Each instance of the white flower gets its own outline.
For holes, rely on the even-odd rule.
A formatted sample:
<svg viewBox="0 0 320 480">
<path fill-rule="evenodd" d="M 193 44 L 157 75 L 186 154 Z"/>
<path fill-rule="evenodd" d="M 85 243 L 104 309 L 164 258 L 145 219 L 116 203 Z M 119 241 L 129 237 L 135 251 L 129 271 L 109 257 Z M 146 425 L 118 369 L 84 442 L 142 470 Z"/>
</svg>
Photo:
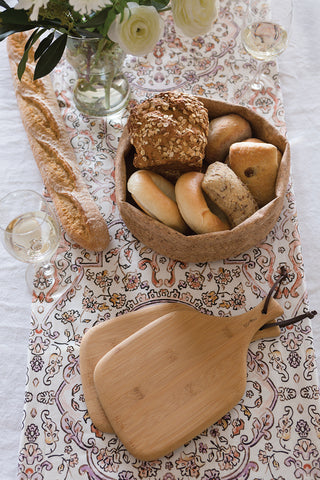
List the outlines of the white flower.
<svg viewBox="0 0 320 480">
<path fill-rule="evenodd" d="M 42 7 L 46 7 L 49 0 L 19 0 L 16 6 L 14 7 L 17 9 L 21 9 L 28 10 L 32 8 L 32 12 L 30 16 L 30 20 L 33 21 L 37 21 L 38 19 L 39 9 Z"/>
<path fill-rule="evenodd" d="M 207 33 L 211 30 L 213 22 L 217 19 L 219 6 L 219 0 L 171 0 L 171 5 L 174 21 L 177 27 L 186 35 L 192 38 Z"/>
<path fill-rule="evenodd" d="M 124 16 L 121 22 L 121 14 L 118 15 L 109 28 L 108 35 L 111 40 L 119 44 L 122 49 L 127 53 L 138 56 L 144 55 L 152 51 L 163 32 L 163 22 L 155 7 L 151 6 L 140 6 L 134 2 L 128 2 L 127 6 L 124 10 Z"/>
<path fill-rule="evenodd" d="M 105 6 L 112 5 L 112 0 L 70 0 L 69 2 L 72 7 L 77 11 L 82 14 L 89 14 L 95 10 L 99 10 L 105 7 Z M 28 10 L 32 8 L 32 12 L 30 16 L 30 21 L 37 21 L 38 19 L 39 9 L 42 7 L 46 7 L 49 1 L 50 0 L 19 0 L 15 8 Z"/>
<path fill-rule="evenodd" d="M 112 5 L 112 1 L 110 0 L 69 0 L 70 5 L 77 11 L 82 14 L 90 14 L 92 11 L 99 10 L 107 6 Z"/>
</svg>

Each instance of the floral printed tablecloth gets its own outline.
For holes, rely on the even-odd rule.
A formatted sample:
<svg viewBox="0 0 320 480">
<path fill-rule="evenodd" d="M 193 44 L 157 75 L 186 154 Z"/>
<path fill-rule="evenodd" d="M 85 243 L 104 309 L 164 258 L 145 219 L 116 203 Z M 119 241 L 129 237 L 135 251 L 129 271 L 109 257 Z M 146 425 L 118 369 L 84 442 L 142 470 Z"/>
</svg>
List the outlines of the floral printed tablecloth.
<svg viewBox="0 0 320 480">
<path fill-rule="evenodd" d="M 75 76 L 71 68 L 64 60 L 55 71 L 53 81 L 63 117 L 85 179 L 107 221 L 111 236 L 111 242 L 107 251 L 97 254 L 79 248 L 64 234 L 56 259 L 62 283 L 69 288 L 59 300 L 48 294 L 33 298 L 24 417 L 19 459 L 19 478 L 26 480 L 110 479 L 133 480 L 148 478 L 167 480 L 198 478 L 202 480 L 242 479 L 261 480 L 313 479 L 320 478 L 320 405 L 312 333 L 309 319 L 282 330 L 280 337 L 251 342 L 247 358 L 247 388 L 242 400 L 218 422 L 171 454 L 151 462 L 138 461 L 129 454 L 115 435 L 102 433 L 95 428 L 88 414 L 82 389 L 79 365 L 79 348 L 82 337 L 88 329 L 115 316 L 161 301 L 181 302 L 192 306 L 203 313 L 228 316 L 240 314 L 257 305 L 268 292 L 283 266 L 287 267 L 290 276 L 281 287 L 277 298 L 288 318 L 309 309 L 304 277 L 294 195 L 290 184 L 283 209 L 277 224 L 262 243 L 236 257 L 218 262 L 187 264 L 160 256 L 134 238 L 121 219 L 115 202 L 114 181 L 114 156 L 128 112 L 106 119 L 86 117 L 74 108 L 71 91 Z M 239 27 L 243 10 L 241 4 L 232 0 L 221 1 L 220 18 L 210 34 L 192 41 L 178 36 L 168 14 L 164 38 L 154 52 L 145 58 L 127 57 L 125 68 L 132 90 L 131 105 L 159 91 L 173 89 L 223 100 L 236 99 L 247 84 L 255 69 L 255 64 L 243 50 L 239 37 Z M 285 134 L 284 114 L 276 64 L 271 62 L 267 67 L 267 72 L 274 82 L 274 88 L 252 96 L 250 104 Z"/>
</svg>

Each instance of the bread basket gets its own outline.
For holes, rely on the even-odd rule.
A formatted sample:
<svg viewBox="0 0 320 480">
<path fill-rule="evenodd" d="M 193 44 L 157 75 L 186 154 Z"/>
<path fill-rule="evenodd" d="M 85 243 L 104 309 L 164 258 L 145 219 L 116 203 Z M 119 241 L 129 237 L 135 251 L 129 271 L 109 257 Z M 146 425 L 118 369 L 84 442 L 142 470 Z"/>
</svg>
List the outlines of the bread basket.
<svg viewBox="0 0 320 480">
<path fill-rule="evenodd" d="M 173 259 L 185 262 L 200 262 L 220 260 L 238 255 L 243 252 L 258 244 L 266 237 L 277 221 L 282 209 L 290 173 L 290 149 L 288 141 L 268 122 L 258 114 L 245 107 L 224 102 L 198 97 L 208 110 L 210 120 L 216 117 L 232 113 L 236 113 L 247 119 L 251 124 L 253 136 L 278 147 L 283 154 L 280 164 L 276 184 L 276 197 L 269 203 L 260 209 L 253 215 L 236 227 L 230 230 L 214 233 L 184 235 L 170 228 L 144 213 L 136 205 L 127 190 L 127 180 L 134 170 L 133 163 L 134 148 L 130 142 L 127 127 L 125 127 L 118 146 L 115 163 L 116 185 L 116 201 L 122 218 L 133 235 L 144 244 L 160 254 Z"/>
</svg>

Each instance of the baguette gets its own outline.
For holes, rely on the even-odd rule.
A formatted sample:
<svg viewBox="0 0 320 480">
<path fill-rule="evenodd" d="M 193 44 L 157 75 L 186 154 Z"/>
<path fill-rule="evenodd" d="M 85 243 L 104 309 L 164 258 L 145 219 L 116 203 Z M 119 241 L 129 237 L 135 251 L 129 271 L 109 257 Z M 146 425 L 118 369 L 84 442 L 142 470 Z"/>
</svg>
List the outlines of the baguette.
<svg viewBox="0 0 320 480">
<path fill-rule="evenodd" d="M 107 225 L 91 195 L 83 179 L 61 115 L 55 93 L 49 76 L 33 81 L 34 63 L 28 62 L 21 81 L 17 77 L 17 66 L 23 54 L 24 48 L 28 35 L 23 32 L 12 34 L 7 41 L 7 48 L 17 101 L 21 116 L 34 157 L 46 188 L 54 204 L 57 214 L 64 229 L 72 241 L 84 248 L 93 251 L 102 251 L 108 246 L 110 239 Z"/>
</svg>

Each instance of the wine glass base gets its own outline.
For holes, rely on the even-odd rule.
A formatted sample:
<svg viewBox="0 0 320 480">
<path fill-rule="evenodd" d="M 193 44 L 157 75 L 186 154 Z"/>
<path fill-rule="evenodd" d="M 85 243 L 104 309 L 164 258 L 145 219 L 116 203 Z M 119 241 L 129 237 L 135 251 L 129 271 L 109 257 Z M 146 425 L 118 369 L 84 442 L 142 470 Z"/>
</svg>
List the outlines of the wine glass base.
<svg viewBox="0 0 320 480">
<path fill-rule="evenodd" d="M 26 282 L 28 289 L 32 295 L 38 298 L 44 298 L 49 301 L 56 300 L 62 296 L 68 289 L 72 288 L 72 280 L 69 284 L 63 283 L 59 280 L 59 271 L 53 264 L 47 265 L 38 265 L 30 264 L 26 270 L 25 275 Z"/>
</svg>

